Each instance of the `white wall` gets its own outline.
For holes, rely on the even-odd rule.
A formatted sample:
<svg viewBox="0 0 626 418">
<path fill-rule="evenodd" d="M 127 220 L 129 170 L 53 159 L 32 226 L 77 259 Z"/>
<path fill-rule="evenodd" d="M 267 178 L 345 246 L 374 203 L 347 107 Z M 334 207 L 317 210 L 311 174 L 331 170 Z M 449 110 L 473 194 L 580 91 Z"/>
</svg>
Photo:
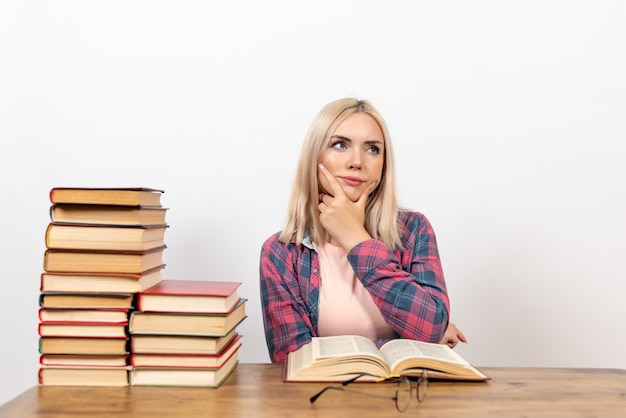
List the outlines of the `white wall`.
<svg viewBox="0 0 626 418">
<path fill-rule="evenodd" d="M 625 193 L 626 123 L 626 9 L 622 1 L 476 1 L 470 2 L 292 1 L 9 1 L 0 2 L 0 153 L 2 290 L 0 294 L 0 404 L 35 384 L 38 364 L 37 307 L 49 203 L 48 192 L 53 186 L 145 186 L 165 189 L 164 204 L 169 207 L 166 257 L 168 278 L 241 280 L 249 317 L 240 328 L 244 336 L 242 362 L 268 362 L 262 329 L 258 288 L 258 253 L 263 240 L 281 227 L 297 154 L 308 123 L 323 103 L 348 94 L 370 99 L 387 118 L 397 151 L 401 203 L 426 213 L 436 229 L 452 302 L 452 316 L 471 341 L 458 352 L 478 366 L 626 367 L 623 348 L 626 343 Z"/>
</svg>

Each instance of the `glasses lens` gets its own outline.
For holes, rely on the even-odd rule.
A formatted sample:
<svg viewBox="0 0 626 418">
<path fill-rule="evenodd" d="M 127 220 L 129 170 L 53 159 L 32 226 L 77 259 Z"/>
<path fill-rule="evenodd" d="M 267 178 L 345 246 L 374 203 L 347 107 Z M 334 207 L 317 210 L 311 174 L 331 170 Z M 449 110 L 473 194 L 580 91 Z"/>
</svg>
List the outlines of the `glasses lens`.
<svg viewBox="0 0 626 418">
<path fill-rule="evenodd" d="M 416 394 L 418 402 L 422 402 L 426 396 L 427 391 L 428 387 L 428 379 L 427 374 L 425 371 L 420 377 L 417 382 L 417 392 Z"/>
<path fill-rule="evenodd" d="M 406 410 L 410 403 L 412 395 L 412 387 L 410 382 L 408 378 L 401 378 L 398 382 L 396 388 L 396 406 L 398 410 L 402 412 Z"/>
</svg>

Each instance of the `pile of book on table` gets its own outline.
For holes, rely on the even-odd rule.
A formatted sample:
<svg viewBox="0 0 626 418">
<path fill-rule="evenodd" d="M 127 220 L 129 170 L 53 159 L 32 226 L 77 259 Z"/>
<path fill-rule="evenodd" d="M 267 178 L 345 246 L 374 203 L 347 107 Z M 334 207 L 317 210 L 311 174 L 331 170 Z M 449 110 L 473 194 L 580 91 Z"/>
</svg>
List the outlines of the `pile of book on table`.
<svg viewBox="0 0 626 418">
<path fill-rule="evenodd" d="M 136 384 L 217 386 L 236 365 L 240 337 L 233 329 L 245 316 L 244 308 L 245 300 L 237 296 L 237 282 L 194 281 L 195 287 L 186 281 L 166 280 L 162 277 L 165 230 L 169 227 L 165 220 L 166 209 L 161 204 L 162 190 L 146 188 L 53 188 L 50 192 L 50 221 L 45 234 L 44 271 L 41 276 L 41 287 L 39 317 L 40 353 L 39 381 L 41 385 L 124 386 L 135 380 Z M 169 329 L 160 329 L 153 333 L 148 322 L 139 320 L 135 337 L 146 340 L 132 342 L 128 324 L 138 322 L 135 318 L 148 317 L 147 312 L 155 309 L 176 318 Z M 187 322 L 183 319 L 192 309 L 199 318 L 216 318 L 209 329 L 202 328 L 206 324 L 195 324 L 201 328 L 187 335 Z M 175 294 L 176 303 L 147 302 L 143 312 L 137 312 L 144 291 L 148 299 L 166 296 L 170 291 Z M 166 334 L 183 338 L 178 344 L 160 340 L 150 347 L 149 337 L 166 338 Z M 166 380 L 151 377 L 139 378 L 144 367 L 146 372 L 164 371 L 170 378 Z M 184 373 L 193 370 L 215 375 L 213 380 L 190 378 Z M 202 298 L 214 301 L 209 310 L 198 302 Z M 197 361 L 191 354 L 205 356 L 205 363 Z M 228 309 L 220 308 L 220 303 L 233 303 Z M 219 325 L 227 326 L 235 323 L 230 329 L 219 329 Z M 132 345 L 143 351 L 133 353 Z M 135 361 L 139 375 L 134 378 Z M 153 354 L 165 355 L 158 357 L 145 358 Z M 224 295 L 224 285 L 231 293 Z"/>
</svg>

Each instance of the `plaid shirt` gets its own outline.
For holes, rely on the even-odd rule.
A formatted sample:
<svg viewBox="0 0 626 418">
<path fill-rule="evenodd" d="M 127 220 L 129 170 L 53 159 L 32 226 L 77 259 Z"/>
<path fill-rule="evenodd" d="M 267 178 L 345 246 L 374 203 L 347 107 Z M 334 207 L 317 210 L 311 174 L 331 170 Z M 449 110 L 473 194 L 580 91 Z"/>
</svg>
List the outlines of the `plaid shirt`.
<svg viewBox="0 0 626 418">
<path fill-rule="evenodd" d="M 398 220 L 402 225 L 402 250 L 392 250 L 380 241 L 373 239 L 362 242 L 351 249 L 347 256 L 358 278 L 369 292 L 386 321 L 397 333 L 399 337 L 439 343 L 447 327 L 449 318 L 449 301 L 434 232 L 427 218 L 419 212 L 400 211 Z M 278 240 L 279 232 L 268 238 L 262 246 L 260 260 L 260 289 L 266 340 L 271 360 L 276 363 L 284 361 L 288 353 L 311 341 L 311 337 L 318 336 L 318 305 L 320 281 L 320 268 L 318 255 L 309 241 L 297 246 L 294 242 L 286 245 Z M 385 341 L 376 341 L 380 345 Z"/>
</svg>

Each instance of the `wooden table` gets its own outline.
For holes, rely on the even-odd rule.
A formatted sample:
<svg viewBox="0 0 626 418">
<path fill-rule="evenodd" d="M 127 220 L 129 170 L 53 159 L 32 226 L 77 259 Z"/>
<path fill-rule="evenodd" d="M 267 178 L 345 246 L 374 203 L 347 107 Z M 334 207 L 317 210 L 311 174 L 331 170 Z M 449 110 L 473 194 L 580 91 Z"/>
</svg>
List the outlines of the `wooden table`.
<svg viewBox="0 0 626 418">
<path fill-rule="evenodd" d="M 281 366 L 276 364 L 245 364 L 241 363 L 220 388 L 148 387 L 69 387 L 47 386 L 33 387 L 0 407 L 0 417 L 22 418 L 35 417 L 223 417 L 227 418 L 244 417 L 378 417 L 401 416 L 446 417 L 512 417 L 626 417 L 626 370 L 604 369 L 496 368 L 481 368 L 493 380 L 486 382 L 430 382 L 425 402 L 418 404 L 414 399 L 405 413 L 396 412 L 393 401 L 337 391 L 328 391 L 312 405 L 308 398 L 327 384 L 321 383 L 282 383 L 281 378 Z M 367 384 L 357 384 L 357 389 L 379 391 L 390 395 L 394 388 L 388 384 Z"/>
</svg>

